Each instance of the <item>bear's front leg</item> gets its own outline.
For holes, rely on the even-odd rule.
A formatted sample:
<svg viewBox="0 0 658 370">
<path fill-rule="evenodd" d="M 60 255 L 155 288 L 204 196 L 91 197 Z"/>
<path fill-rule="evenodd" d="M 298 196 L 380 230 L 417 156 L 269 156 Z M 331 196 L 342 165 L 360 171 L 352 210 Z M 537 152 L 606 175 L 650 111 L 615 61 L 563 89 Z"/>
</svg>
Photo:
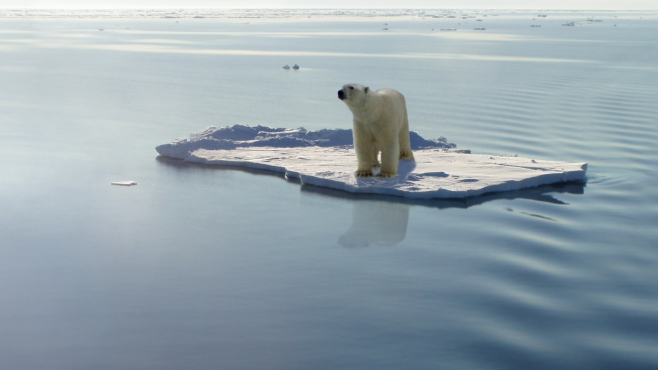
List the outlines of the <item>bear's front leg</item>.
<svg viewBox="0 0 658 370">
<path fill-rule="evenodd" d="M 381 177 L 392 177 L 397 175 L 397 170 L 399 159 L 400 146 L 398 140 L 393 141 L 383 146 L 381 154 L 381 170 L 378 176 Z"/>
<path fill-rule="evenodd" d="M 374 144 L 372 149 L 373 151 L 372 157 L 374 160 L 372 164 L 373 169 L 374 168 L 378 168 L 380 167 L 380 163 L 378 159 L 379 154 L 379 150 Z"/>
<path fill-rule="evenodd" d="M 362 143 L 362 145 L 355 145 L 355 149 L 357 160 L 357 170 L 354 174 L 358 177 L 369 177 L 373 176 L 373 171 L 372 173 L 373 165 L 372 150 Z M 366 148 L 363 147 L 366 146 Z"/>
<path fill-rule="evenodd" d="M 378 161 L 374 153 L 376 153 L 374 139 L 366 131 L 360 123 L 355 121 L 353 124 L 353 131 L 354 147 L 357 159 L 357 170 L 354 174 L 358 177 L 368 177 L 373 176 L 373 164 Z"/>
</svg>

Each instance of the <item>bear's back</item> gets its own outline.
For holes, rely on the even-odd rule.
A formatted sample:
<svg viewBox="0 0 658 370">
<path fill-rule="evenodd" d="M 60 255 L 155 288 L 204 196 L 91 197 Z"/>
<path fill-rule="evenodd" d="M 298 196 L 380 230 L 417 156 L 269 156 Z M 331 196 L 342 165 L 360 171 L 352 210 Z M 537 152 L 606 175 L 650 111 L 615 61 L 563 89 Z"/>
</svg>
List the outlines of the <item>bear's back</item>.
<svg viewBox="0 0 658 370">
<path fill-rule="evenodd" d="M 381 98 L 383 102 L 385 107 L 391 108 L 397 113 L 402 113 L 406 114 L 406 102 L 404 96 L 399 91 L 389 88 L 383 88 L 376 91 L 377 96 Z"/>
<path fill-rule="evenodd" d="M 404 99 L 404 96 L 398 91 L 394 89 L 390 88 L 381 88 L 376 91 L 377 94 L 383 96 L 387 96 L 395 99 L 396 98 L 400 98 Z"/>
</svg>

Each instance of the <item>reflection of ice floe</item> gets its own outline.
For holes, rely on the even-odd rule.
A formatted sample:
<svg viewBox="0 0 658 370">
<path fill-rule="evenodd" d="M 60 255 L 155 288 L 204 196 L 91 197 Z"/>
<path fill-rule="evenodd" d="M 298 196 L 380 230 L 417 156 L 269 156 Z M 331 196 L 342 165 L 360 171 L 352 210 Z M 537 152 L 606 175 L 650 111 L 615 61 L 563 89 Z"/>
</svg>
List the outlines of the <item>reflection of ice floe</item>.
<svg viewBox="0 0 658 370">
<path fill-rule="evenodd" d="M 425 139 L 413 131 L 410 135 L 416 161 L 400 160 L 397 176 L 388 179 L 355 177 L 356 159 L 352 145 L 352 130 L 340 129 L 309 131 L 302 128 L 296 129 L 270 128 L 262 126 L 255 127 L 236 125 L 222 128 L 212 127 L 190 135 L 190 140 L 182 139 L 156 147 L 157 152 L 165 156 L 212 165 L 236 166 L 267 170 L 282 173 L 289 179 L 298 179 L 303 184 L 314 185 L 356 193 L 384 194 L 418 199 L 441 198 L 463 198 L 493 192 L 516 190 L 549 184 L 573 181 L 584 181 L 587 164 L 539 160 L 519 157 L 474 155 L 467 151 L 460 151 L 442 138 L 435 140 Z"/>
</svg>

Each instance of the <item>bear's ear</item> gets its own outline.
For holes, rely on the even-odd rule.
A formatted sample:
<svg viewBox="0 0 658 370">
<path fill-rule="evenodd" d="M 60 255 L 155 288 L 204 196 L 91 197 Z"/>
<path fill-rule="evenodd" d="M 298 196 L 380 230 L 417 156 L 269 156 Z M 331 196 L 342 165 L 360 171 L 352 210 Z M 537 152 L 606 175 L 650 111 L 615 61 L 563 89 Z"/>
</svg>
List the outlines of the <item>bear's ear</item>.
<svg viewBox="0 0 658 370">
<path fill-rule="evenodd" d="M 369 91 L 369 87 L 366 87 L 365 90 L 366 95 Z"/>
</svg>

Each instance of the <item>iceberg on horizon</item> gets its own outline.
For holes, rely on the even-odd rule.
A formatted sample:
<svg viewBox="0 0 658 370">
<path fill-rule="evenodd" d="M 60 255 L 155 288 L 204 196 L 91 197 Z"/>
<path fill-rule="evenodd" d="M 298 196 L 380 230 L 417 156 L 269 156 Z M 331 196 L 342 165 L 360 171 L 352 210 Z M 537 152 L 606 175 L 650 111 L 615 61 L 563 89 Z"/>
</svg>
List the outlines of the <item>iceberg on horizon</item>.
<svg viewBox="0 0 658 370">
<path fill-rule="evenodd" d="M 510 191 L 550 184 L 568 182 L 585 182 L 587 163 L 573 163 L 525 158 L 514 156 L 486 155 L 471 154 L 469 150 L 457 149 L 456 144 L 448 143 L 445 138 L 425 139 L 415 132 L 410 132 L 411 146 L 414 151 L 415 161 L 401 160 L 398 169 L 398 175 L 390 178 L 366 177 L 355 177 L 356 157 L 352 146 L 352 129 L 328 129 L 309 131 L 303 128 L 291 129 L 257 126 L 236 125 L 228 127 L 209 127 L 204 130 L 190 134 L 190 139 L 183 138 L 156 147 L 156 151 L 163 156 L 211 165 L 238 166 L 284 173 L 286 177 L 299 179 L 301 183 L 358 193 L 384 194 L 419 199 L 444 198 L 465 198 L 493 192 Z"/>
</svg>

